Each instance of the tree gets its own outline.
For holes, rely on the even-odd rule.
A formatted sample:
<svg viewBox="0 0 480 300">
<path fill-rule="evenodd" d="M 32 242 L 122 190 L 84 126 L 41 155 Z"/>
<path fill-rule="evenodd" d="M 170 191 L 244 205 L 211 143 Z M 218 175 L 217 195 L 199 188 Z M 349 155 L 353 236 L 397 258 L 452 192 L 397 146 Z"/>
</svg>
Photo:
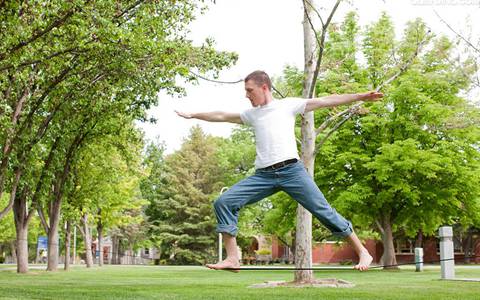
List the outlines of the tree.
<svg viewBox="0 0 480 300">
<path fill-rule="evenodd" d="M 16 259 L 15 233 L 14 226 L 13 214 L 9 213 L 2 219 L 0 219 L 0 257 L 5 258 L 5 252 L 6 248 L 9 248 L 12 258 Z M 6 205 L 8 202 L 8 194 L 4 194 L 4 197 L 0 197 L 0 205 Z"/>
<path fill-rule="evenodd" d="M 70 197 L 67 201 L 70 208 L 77 211 L 76 217 L 82 221 L 80 231 L 83 235 L 86 249 L 91 249 L 91 225 L 96 225 L 96 233 L 98 238 L 99 258 L 99 265 L 103 266 L 103 238 L 110 228 L 121 225 L 124 212 L 142 207 L 143 203 L 137 194 L 141 172 L 139 163 L 141 144 L 140 134 L 133 128 L 126 127 L 114 136 L 111 136 L 88 146 L 83 149 L 74 170 L 74 184 Z M 87 251 L 87 268 L 94 263 Z"/>
<path fill-rule="evenodd" d="M 319 16 L 322 26 L 320 34 L 315 31 L 311 16 L 315 9 L 311 2 L 302 0 L 304 11 L 303 29 L 304 37 L 304 73 L 302 97 L 307 98 L 311 98 L 314 96 L 315 86 L 323 56 L 324 46 L 328 28 L 334 14 L 340 3 L 340 0 L 337 1 L 325 22 Z M 312 217 L 310 213 L 299 204 L 297 210 L 296 235 L 295 266 L 300 269 L 305 268 L 311 268 L 312 264 L 312 235 L 311 231 L 312 225 Z M 301 136 L 301 157 L 309 174 L 313 177 L 315 150 L 315 133 L 314 112 L 309 112 L 302 115 Z M 314 278 L 312 271 L 306 270 L 295 271 L 295 282 L 312 282 Z M 314 51 L 318 48 L 318 52 Z"/>
<path fill-rule="evenodd" d="M 58 222 L 65 184 L 69 183 L 71 167 L 79 150 L 90 137 L 98 138 L 116 128 L 110 124 L 120 116 L 127 116 L 131 119 L 144 119 L 144 111 L 157 102 L 157 92 L 161 89 L 174 93 L 184 91 L 174 83 L 177 75 L 194 81 L 188 70 L 195 69 L 204 72 L 211 70 L 216 71 L 230 64 L 236 57 L 232 54 L 214 51 L 212 41 L 206 41 L 203 46 L 195 47 L 185 36 L 186 26 L 194 17 L 202 3 L 178 1 L 172 6 L 170 1 L 144 2 L 129 1 L 122 3 L 86 3 L 59 3 L 46 6 L 41 3 L 10 3 L 0 6 L 0 17 L 5 29 L 0 34 L 3 43 L 0 47 L 0 90 L 2 94 L 0 134 L 2 148 L 0 159 L 0 196 L 6 188 L 12 196 L 8 204 L 0 213 L 0 219 L 14 206 L 18 240 L 26 240 L 28 225 L 39 202 L 49 195 L 53 196 L 50 207 L 49 253 L 55 258 Z M 27 272 L 26 244 L 20 242 L 18 272 Z M 49 269 L 56 270 L 56 262 L 49 260 Z M 53 192 L 46 190 L 52 183 L 55 188 Z M 37 161 L 45 161 L 42 167 Z"/>
<path fill-rule="evenodd" d="M 322 167 L 318 168 L 316 179 L 339 210 L 352 218 L 355 224 L 361 224 L 367 228 L 373 226 L 380 233 L 384 247 L 382 263 L 394 267 L 396 263 L 393 234 L 400 231 L 412 237 L 420 231 L 426 234 L 434 234 L 441 224 L 451 224 L 457 220 L 478 219 L 478 172 L 479 164 L 478 139 L 478 110 L 457 94 L 468 87 L 470 81 L 464 75 L 469 67 L 468 61 L 456 67 L 448 62 L 453 46 L 444 36 L 433 39 L 430 35 L 426 40 L 431 41 L 431 50 L 413 60 L 410 67 L 387 86 L 385 102 L 369 106 L 370 114 L 355 117 L 354 122 L 345 124 L 322 148 L 317 160 Z M 402 41 L 395 43 L 391 35 L 384 35 L 385 27 L 393 28 L 386 15 L 367 30 L 364 45 L 364 51 L 370 61 L 367 70 L 373 85 L 385 82 L 389 75 L 381 67 L 396 64 L 389 53 L 394 49 L 400 57 L 410 57 L 416 50 L 417 41 L 429 35 L 423 22 L 417 20 L 409 23 Z M 397 44 L 388 51 L 381 50 Z"/>
<path fill-rule="evenodd" d="M 299 95 L 302 91 L 299 84 L 300 80 L 304 80 L 303 92 L 308 89 L 311 93 L 307 96 L 340 93 L 349 93 L 373 89 L 378 90 L 383 89 L 387 94 L 392 85 L 398 84 L 401 78 L 411 70 L 416 70 L 419 55 L 434 57 L 445 57 L 444 52 L 440 51 L 423 54 L 433 36 L 421 21 L 412 22 L 406 29 L 404 39 L 398 43 L 394 39 L 392 23 L 385 14 L 374 24 L 368 27 L 363 35 L 364 39 L 362 51 L 366 62 L 364 66 L 357 62 L 359 55 L 357 40 L 359 29 L 356 23 L 356 16 L 352 13 L 348 14 L 341 26 L 334 24 L 328 27 L 330 19 L 324 21 L 311 3 L 304 3 L 305 11 L 304 32 L 306 36 L 305 49 L 314 49 L 312 45 L 315 37 L 317 38 L 316 48 L 317 53 L 307 51 L 305 56 L 306 64 L 303 74 L 291 67 L 285 69 L 284 76 L 280 81 L 289 93 Z M 302 121 L 302 159 L 307 162 L 312 161 L 312 154 L 318 158 L 318 153 L 326 154 L 329 150 L 324 150 L 325 143 L 345 124 L 351 125 L 348 120 L 359 117 L 368 112 L 368 107 L 360 107 L 360 103 L 350 107 L 337 109 L 319 111 L 315 113 L 316 120 L 311 116 L 303 116 Z M 458 70 L 457 75 L 464 75 L 455 77 L 454 82 L 462 86 L 471 79 L 468 75 L 472 68 L 472 64 L 467 61 L 457 64 Z M 321 31 L 315 31 L 311 16 L 315 14 L 320 19 Z M 314 176 L 326 192 L 333 188 L 331 184 L 325 185 Z M 433 61 L 431 66 L 438 66 L 437 73 L 445 66 Z M 297 277 L 307 279 L 312 278 L 306 273 Z M 307 253 L 309 247 L 306 246 L 302 253 Z M 323 177 L 322 179 L 332 182 L 331 179 Z M 297 217 L 297 226 L 302 217 Z M 339 177 L 333 172 L 330 176 Z M 335 5 L 330 16 L 335 12 Z M 322 169 L 330 165 L 324 164 Z M 336 199 L 329 196 L 330 201 Z M 393 249 L 393 245 L 389 244 L 389 248 Z M 304 236 L 305 232 L 299 235 Z"/>
<path fill-rule="evenodd" d="M 151 174 L 159 174 L 161 179 L 149 177 L 152 182 L 144 182 L 142 186 L 146 192 L 144 196 L 151 202 L 146 212 L 152 227 L 153 239 L 162 251 L 161 258 L 166 259 L 175 264 L 184 264 L 189 263 L 202 264 L 213 256 L 213 246 L 215 242 L 215 219 L 212 207 L 213 196 L 218 193 L 223 184 L 221 180 L 224 171 L 218 166 L 216 151 L 217 140 L 204 134 L 198 126 L 192 128 L 190 135 L 183 143 L 181 149 L 166 157 L 163 165 L 160 157 L 161 149 L 149 148 L 149 155 L 146 160 L 152 165 Z"/>
</svg>

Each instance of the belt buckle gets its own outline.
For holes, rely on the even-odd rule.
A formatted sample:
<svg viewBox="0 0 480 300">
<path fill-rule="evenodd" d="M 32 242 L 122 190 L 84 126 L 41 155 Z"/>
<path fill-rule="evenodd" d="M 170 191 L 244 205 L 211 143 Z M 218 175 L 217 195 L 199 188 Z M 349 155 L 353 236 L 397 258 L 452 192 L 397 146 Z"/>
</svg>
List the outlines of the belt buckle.
<svg viewBox="0 0 480 300">
<path fill-rule="evenodd" d="M 284 160 L 283 162 L 281 162 L 274 164 L 271 166 L 272 170 L 275 170 L 280 168 L 284 166 L 285 164 Z"/>
<path fill-rule="evenodd" d="M 273 169 L 275 170 L 286 166 L 290 164 L 292 162 L 288 162 L 291 160 L 284 160 L 286 161 L 279 162 L 273 165 L 272 166 Z"/>
</svg>

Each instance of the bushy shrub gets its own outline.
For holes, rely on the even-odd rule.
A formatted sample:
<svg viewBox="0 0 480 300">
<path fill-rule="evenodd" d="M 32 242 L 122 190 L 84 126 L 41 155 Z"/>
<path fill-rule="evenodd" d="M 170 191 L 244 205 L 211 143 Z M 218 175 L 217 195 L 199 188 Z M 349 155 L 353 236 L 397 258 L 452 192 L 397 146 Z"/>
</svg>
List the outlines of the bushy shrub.
<svg viewBox="0 0 480 300">
<path fill-rule="evenodd" d="M 269 255 L 271 254 L 271 250 L 269 249 L 260 249 L 256 251 L 255 251 L 257 255 Z"/>
</svg>

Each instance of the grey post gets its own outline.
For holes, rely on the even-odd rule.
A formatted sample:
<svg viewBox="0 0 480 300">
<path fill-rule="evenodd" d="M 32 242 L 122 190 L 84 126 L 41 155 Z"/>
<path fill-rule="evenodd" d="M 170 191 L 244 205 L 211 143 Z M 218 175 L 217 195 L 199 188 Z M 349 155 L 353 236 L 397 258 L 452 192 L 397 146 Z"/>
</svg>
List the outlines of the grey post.
<svg viewBox="0 0 480 300">
<path fill-rule="evenodd" d="M 441 270 L 441 279 L 455 279 L 454 260 L 453 234 L 452 226 L 444 226 L 439 228 L 440 248 Z"/>
<path fill-rule="evenodd" d="M 218 262 L 220 263 L 223 259 L 223 248 L 222 233 L 218 233 Z M 220 195 L 224 193 L 227 189 L 228 191 L 228 187 L 223 187 L 220 192 Z"/>
<path fill-rule="evenodd" d="M 223 259 L 223 255 L 222 252 L 223 248 L 222 233 L 218 233 L 218 260 L 219 264 Z"/>
<path fill-rule="evenodd" d="M 422 272 L 423 270 L 423 248 L 415 248 L 415 258 L 416 272 Z"/>
</svg>

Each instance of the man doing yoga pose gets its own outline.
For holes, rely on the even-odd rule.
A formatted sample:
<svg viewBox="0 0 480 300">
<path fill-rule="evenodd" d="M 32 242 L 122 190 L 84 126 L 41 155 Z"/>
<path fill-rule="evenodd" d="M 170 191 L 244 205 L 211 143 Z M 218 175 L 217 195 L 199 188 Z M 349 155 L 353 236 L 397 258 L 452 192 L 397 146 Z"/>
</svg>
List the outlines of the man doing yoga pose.
<svg viewBox="0 0 480 300">
<path fill-rule="evenodd" d="M 281 100 L 275 100 L 272 95 L 272 85 L 269 77 L 264 71 L 255 71 L 247 76 L 244 80 L 246 95 L 253 107 L 240 113 L 231 113 L 219 111 L 194 113 L 176 112 L 179 116 L 188 119 L 194 118 L 211 122 L 228 122 L 248 125 L 254 127 L 256 146 L 255 174 L 237 183 L 219 197 L 214 203 L 214 207 L 218 223 L 216 231 L 222 233 L 227 255 L 225 260 L 216 264 L 207 264 L 210 269 L 236 269 L 240 266 L 237 250 L 236 235 L 238 230 L 237 226 L 239 210 L 246 205 L 254 203 L 279 191 L 284 191 L 310 212 L 335 235 L 345 238 L 352 246 L 359 258 L 359 263 L 353 267 L 361 271 L 367 270 L 372 261 L 372 257 L 362 244 L 353 230 L 352 224 L 338 213 L 330 206 L 299 158 L 294 130 L 296 115 L 327 107 L 333 107 L 351 103 L 355 101 L 377 101 L 383 97 L 382 93 L 374 92 L 359 94 L 332 95 L 319 98 L 306 99 L 300 98 L 288 98 Z"/>
</svg>

